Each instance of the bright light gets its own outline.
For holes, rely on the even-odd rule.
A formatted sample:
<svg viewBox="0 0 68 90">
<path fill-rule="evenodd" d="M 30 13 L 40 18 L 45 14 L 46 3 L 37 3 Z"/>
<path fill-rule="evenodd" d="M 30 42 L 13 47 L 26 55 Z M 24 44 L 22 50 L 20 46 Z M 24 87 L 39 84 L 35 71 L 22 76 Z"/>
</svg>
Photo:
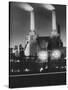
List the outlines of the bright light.
<svg viewBox="0 0 68 90">
<path fill-rule="evenodd" d="M 51 59 L 59 59 L 61 56 L 61 52 L 58 50 L 53 50 L 51 54 Z"/>
<path fill-rule="evenodd" d="M 26 68 L 24 71 L 29 72 L 30 70 Z"/>
<path fill-rule="evenodd" d="M 44 71 L 43 70 L 42 66 L 40 69 L 40 72 Z"/>
<path fill-rule="evenodd" d="M 30 43 L 28 43 L 24 52 L 25 56 L 29 56 L 30 54 Z"/>
<path fill-rule="evenodd" d="M 38 54 L 38 58 L 43 62 L 47 62 L 48 56 L 48 52 L 46 51 L 40 51 Z"/>
</svg>

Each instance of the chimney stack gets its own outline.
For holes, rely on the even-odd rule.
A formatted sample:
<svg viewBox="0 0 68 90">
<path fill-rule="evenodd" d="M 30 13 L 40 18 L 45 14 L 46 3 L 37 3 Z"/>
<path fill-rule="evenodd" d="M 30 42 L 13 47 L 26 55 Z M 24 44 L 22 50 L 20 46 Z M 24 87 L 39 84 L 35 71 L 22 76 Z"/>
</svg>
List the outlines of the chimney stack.
<svg viewBox="0 0 68 90">
<path fill-rule="evenodd" d="M 54 10 L 52 12 L 52 30 L 56 30 L 56 14 Z"/>
<path fill-rule="evenodd" d="M 59 36 L 58 35 L 56 24 L 56 13 L 54 9 L 52 12 L 52 28 L 51 37 L 55 36 Z"/>
<path fill-rule="evenodd" d="M 30 13 L 30 30 L 33 31 L 34 31 L 35 27 L 34 20 L 34 12 L 32 10 Z"/>
<path fill-rule="evenodd" d="M 25 56 L 30 56 L 31 52 L 30 49 L 31 51 L 31 45 L 33 40 L 34 41 L 36 39 L 36 35 L 34 30 L 35 30 L 34 15 L 34 12 L 32 10 L 30 13 L 30 30 L 29 34 L 27 38 L 27 44 L 24 52 Z"/>
</svg>

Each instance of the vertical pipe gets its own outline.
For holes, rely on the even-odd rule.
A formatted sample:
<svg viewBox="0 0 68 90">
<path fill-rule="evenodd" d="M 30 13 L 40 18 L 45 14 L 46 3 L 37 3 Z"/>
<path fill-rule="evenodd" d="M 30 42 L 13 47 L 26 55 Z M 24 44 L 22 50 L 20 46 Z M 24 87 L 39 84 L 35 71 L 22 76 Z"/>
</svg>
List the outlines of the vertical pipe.
<svg viewBox="0 0 68 90">
<path fill-rule="evenodd" d="M 52 12 L 52 28 L 51 37 L 55 36 L 59 36 L 58 31 L 57 33 L 56 21 L 56 14 L 54 9 Z"/>
<path fill-rule="evenodd" d="M 56 14 L 54 10 L 52 12 L 52 30 L 56 30 Z"/>
<path fill-rule="evenodd" d="M 32 10 L 30 13 L 30 30 L 33 31 L 34 31 L 35 27 L 34 29 L 35 26 L 34 21 L 34 12 Z"/>
</svg>

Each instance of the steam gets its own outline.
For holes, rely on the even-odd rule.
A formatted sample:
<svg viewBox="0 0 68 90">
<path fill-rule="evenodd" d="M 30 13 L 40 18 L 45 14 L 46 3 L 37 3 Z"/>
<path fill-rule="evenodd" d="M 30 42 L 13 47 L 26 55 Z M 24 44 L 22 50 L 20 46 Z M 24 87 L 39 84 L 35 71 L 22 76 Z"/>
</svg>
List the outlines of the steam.
<svg viewBox="0 0 68 90">
<path fill-rule="evenodd" d="M 55 7 L 53 5 L 49 4 L 44 4 L 41 6 L 48 10 L 52 12 L 52 29 L 51 36 L 57 36 L 58 34 L 56 28 L 56 16 Z"/>
<path fill-rule="evenodd" d="M 20 8 L 25 10 L 26 11 L 30 12 L 33 11 L 33 7 L 30 5 L 26 3 L 19 2 L 14 4 L 19 7 L 20 7 Z"/>
<path fill-rule="evenodd" d="M 52 29 L 53 31 L 56 30 L 56 16 L 55 7 L 53 5 L 49 4 L 43 4 L 42 6 L 46 9 L 52 12 Z"/>
<path fill-rule="evenodd" d="M 32 6 L 26 3 L 19 2 L 14 4 L 16 5 L 16 6 L 26 11 L 30 12 L 30 30 L 33 31 L 34 31 L 34 25 L 35 27 L 34 22 L 34 14 L 33 10 L 34 10 Z"/>
<path fill-rule="evenodd" d="M 48 10 L 53 11 L 51 10 L 55 10 L 55 7 L 53 5 L 49 4 L 44 4 L 41 6 Z"/>
</svg>

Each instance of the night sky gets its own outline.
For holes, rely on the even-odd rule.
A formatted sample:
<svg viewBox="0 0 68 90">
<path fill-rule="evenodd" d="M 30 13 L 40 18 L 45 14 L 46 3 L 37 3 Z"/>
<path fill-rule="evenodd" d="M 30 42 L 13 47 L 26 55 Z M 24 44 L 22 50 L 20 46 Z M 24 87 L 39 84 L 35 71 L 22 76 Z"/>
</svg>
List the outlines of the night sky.
<svg viewBox="0 0 68 90">
<path fill-rule="evenodd" d="M 30 12 L 26 11 L 18 6 L 16 5 L 14 5 L 16 4 L 12 2 L 12 4 L 11 2 L 9 9 L 10 7 L 10 19 L 9 17 L 10 21 L 10 47 L 14 47 L 14 45 L 17 45 L 22 44 L 24 48 L 25 44 L 26 36 L 29 32 L 30 30 Z M 38 35 L 43 36 L 49 36 L 51 32 L 52 28 L 52 20 L 51 11 L 49 11 L 47 10 L 42 7 L 41 8 L 41 4 L 36 4 L 30 3 L 30 5 L 34 8 L 35 20 L 35 30 Z M 66 6 L 64 5 L 54 5 L 55 9 L 56 7 L 56 12 L 57 24 L 60 24 L 61 34 L 61 40 L 63 41 L 63 45 L 66 46 Z M 17 4 L 19 3 L 17 2 L 16 2 Z"/>
</svg>

